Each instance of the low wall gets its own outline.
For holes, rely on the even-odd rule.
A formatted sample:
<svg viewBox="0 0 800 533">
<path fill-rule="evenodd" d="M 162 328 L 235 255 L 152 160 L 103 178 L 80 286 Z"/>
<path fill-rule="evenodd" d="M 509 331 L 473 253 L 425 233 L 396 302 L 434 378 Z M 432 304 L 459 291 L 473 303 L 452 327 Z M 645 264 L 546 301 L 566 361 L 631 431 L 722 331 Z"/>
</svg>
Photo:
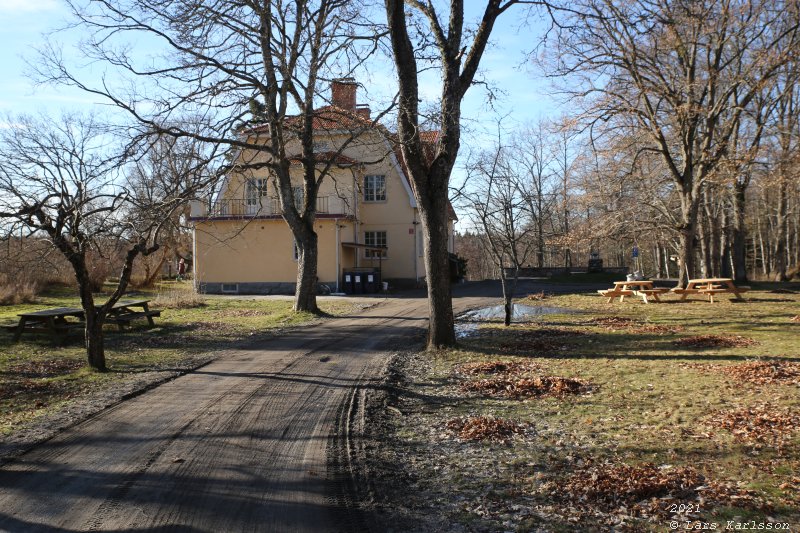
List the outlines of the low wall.
<svg viewBox="0 0 800 533">
<path fill-rule="evenodd" d="M 567 269 L 563 267 L 527 267 L 519 269 L 519 277 L 550 277 L 567 273 Z M 628 274 L 629 270 L 628 267 L 603 267 L 602 272 L 624 275 Z M 569 269 L 569 273 L 587 273 L 587 267 L 573 267 Z M 507 277 L 513 277 L 514 273 L 514 268 L 506 268 L 505 273 Z"/>
</svg>

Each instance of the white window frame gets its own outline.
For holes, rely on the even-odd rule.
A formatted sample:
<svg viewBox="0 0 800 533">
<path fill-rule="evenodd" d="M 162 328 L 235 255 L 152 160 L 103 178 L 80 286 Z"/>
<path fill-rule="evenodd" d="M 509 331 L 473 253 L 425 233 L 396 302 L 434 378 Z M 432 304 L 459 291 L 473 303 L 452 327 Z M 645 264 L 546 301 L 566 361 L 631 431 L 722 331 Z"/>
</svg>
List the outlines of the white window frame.
<svg viewBox="0 0 800 533">
<path fill-rule="evenodd" d="M 387 248 L 379 252 L 375 250 L 364 249 L 364 257 L 367 259 L 388 259 L 388 232 L 384 230 L 373 230 L 371 231 L 364 231 L 364 244 L 371 246 L 384 246 Z M 377 242 L 369 243 L 367 237 L 368 234 L 383 234 L 383 244 Z"/>
<path fill-rule="evenodd" d="M 365 203 L 372 203 L 387 202 L 387 196 L 386 175 L 364 175 L 363 199 Z M 372 182 L 378 181 L 378 177 L 381 181 L 379 186 Z M 382 194 L 378 194 L 380 191 Z"/>
<path fill-rule="evenodd" d="M 263 198 L 267 198 L 268 188 L 268 179 L 264 178 L 248 178 L 245 183 L 245 203 L 247 214 L 256 214 L 261 208 L 263 204 Z"/>
</svg>

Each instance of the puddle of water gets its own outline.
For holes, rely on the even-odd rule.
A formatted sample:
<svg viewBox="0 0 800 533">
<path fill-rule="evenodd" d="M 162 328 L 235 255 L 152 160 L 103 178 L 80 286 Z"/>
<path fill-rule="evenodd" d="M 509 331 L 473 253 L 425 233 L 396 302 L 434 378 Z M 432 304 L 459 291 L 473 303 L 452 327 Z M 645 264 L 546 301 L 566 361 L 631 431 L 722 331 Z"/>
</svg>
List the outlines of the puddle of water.
<svg viewBox="0 0 800 533">
<path fill-rule="evenodd" d="M 462 314 L 457 317 L 457 322 L 455 325 L 455 333 L 457 338 L 464 338 L 477 334 L 480 324 L 484 322 L 500 322 L 504 320 L 505 313 L 504 306 L 499 305 L 473 310 Z M 577 312 L 573 309 L 550 306 L 532 306 L 524 304 L 515 304 L 512 316 L 512 322 L 521 322 L 526 321 L 532 318 L 552 314 L 571 314 Z"/>
<path fill-rule="evenodd" d="M 574 313 L 574 310 L 565 308 L 546 306 L 533 306 L 522 304 L 515 304 L 513 308 L 512 321 L 520 321 L 539 316 L 551 314 L 567 314 Z M 500 305 L 470 311 L 459 316 L 460 320 L 472 322 L 478 322 L 499 320 L 503 320 L 505 315 L 504 306 Z"/>
<path fill-rule="evenodd" d="M 474 335 L 478 330 L 478 324 L 473 322 L 468 322 L 464 323 L 455 323 L 455 332 L 456 338 L 465 338 Z"/>
</svg>

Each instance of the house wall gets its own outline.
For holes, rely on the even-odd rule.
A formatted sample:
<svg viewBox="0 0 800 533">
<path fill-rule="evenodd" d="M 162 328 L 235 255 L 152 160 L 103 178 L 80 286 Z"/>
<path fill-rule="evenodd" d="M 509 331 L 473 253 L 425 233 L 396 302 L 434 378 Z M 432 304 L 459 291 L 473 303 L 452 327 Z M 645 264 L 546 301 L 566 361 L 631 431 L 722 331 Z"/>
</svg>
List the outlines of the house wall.
<svg viewBox="0 0 800 533">
<path fill-rule="evenodd" d="M 220 285 L 238 283 L 240 293 L 293 293 L 297 272 L 297 262 L 293 257 L 293 237 L 289 228 L 283 220 L 256 220 L 242 221 L 233 220 L 213 221 L 197 221 L 195 228 L 196 271 L 195 276 L 200 291 L 214 293 L 222 291 Z M 319 255 L 318 274 L 320 282 L 334 287 L 336 282 L 336 232 L 334 220 L 317 220 L 315 226 L 318 236 Z M 344 232 L 352 224 L 345 224 Z M 347 258 L 340 256 L 341 261 Z"/>
</svg>

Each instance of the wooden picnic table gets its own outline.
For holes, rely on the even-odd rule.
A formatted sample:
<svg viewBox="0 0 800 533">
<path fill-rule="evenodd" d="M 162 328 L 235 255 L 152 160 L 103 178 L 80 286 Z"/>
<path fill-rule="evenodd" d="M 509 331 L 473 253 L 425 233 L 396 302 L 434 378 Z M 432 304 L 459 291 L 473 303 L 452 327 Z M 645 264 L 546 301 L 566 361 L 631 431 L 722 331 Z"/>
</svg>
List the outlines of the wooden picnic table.
<svg viewBox="0 0 800 533">
<path fill-rule="evenodd" d="M 743 286 L 737 287 L 731 278 L 700 278 L 689 280 L 686 288 L 677 288 L 671 289 L 671 292 L 681 295 L 681 300 L 685 300 L 690 294 L 700 294 L 708 296 L 710 303 L 714 303 L 714 295 L 727 293 L 734 294 L 734 298 L 741 300 L 741 293 L 746 292 L 751 288 Z"/>
<path fill-rule="evenodd" d="M 41 331 L 50 333 L 55 336 L 65 334 L 71 329 L 83 328 L 84 312 L 81 308 L 71 308 L 65 307 L 18 314 L 19 320 L 17 327 L 9 326 L 9 328 L 14 328 L 14 342 L 18 341 L 24 331 Z M 78 322 L 66 320 L 69 317 L 79 318 Z"/>
<path fill-rule="evenodd" d="M 611 303 L 616 296 L 620 296 L 620 302 L 624 301 L 625 296 L 636 296 L 641 298 L 645 304 L 651 301 L 660 302 L 659 294 L 669 291 L 668 289 L 654 288 L 652 281 L 646 280 L 639 280 L 637 281 L 621 281 L 613 282 L 615 287 L 605 290 L 600 290 L 597 292 L 608 298 L 607 303 Z"/>
<path fill-rule="evenodd" d="M 17 343 L 24 331 L 49 333 L 54 336 L 59 336 L 67 333 L 71 330 L 85 329 L 85 315 L 83 309 L 63 307 L 18 314 L 20 318 L 17 326 L 7 326 L 14 331 L 13 341 Z M 160 316 L 160 311 L 149 310 L 149 300 L 120 300 L 113 306 L 106 318 L 107 323 L 116 324 L 121 331 L 133 320 L 140 318 L 145 318 L 150 326 L 154 326 L 153 317 Z M 78 321 L 68 320 L 68 318 L 77 318 Z"/>
</svg>

